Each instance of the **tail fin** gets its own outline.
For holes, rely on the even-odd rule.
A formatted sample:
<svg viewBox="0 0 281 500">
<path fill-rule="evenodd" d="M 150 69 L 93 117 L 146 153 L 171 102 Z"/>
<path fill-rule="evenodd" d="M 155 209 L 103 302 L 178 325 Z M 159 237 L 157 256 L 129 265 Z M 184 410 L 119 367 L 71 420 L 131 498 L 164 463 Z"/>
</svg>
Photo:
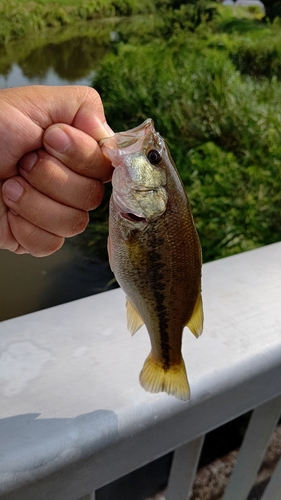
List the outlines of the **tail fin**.
<svg viewBox="0 0 281 500">
<path fill-rule="evenodd" d="M 182 358 L 180 364 L 171 366 L 168 370 L 165 370 L 160 363 L 156 361 L 150 353 L 145 362 L 140 374 L 139 378 L 141 386 L 146 390 L 153 393 L 164 392 L 173 395 L 177 398 L 183 400 L 188 400 L 190 396 L 190 391 L 184 362 Z"/>
</svg>

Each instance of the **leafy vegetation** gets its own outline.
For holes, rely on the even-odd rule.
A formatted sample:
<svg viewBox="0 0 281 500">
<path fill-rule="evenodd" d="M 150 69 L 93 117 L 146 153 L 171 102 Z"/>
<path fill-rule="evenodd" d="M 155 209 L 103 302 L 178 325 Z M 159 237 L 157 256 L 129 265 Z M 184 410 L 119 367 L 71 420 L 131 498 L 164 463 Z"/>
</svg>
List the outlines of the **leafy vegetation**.
<svg viewBox="0 0 281 500">
<path fill-rule="evenodd" d="M 200 24 L 186 25 L 174 22 L 180 10 L 171 14 L 169 10 L 167 16 L 155 17 L 142 29 L 140 24 L 138 32 L 127 23 L 125 27 L 120 26 L 118 43 L 114 53 L 105 57 L 93 84 L 102 95 L 109 123 L 116 130 L 122 130 L 136 126 L 149 116 L 153 117 L 157 129 L 166 138 L 187 190 L 202 243 L 204 260 L 210 260 L 280 240 L 281 232 L 281 131 L 280 36 L 277 29 L 263 24 L 256 18 L 246 18 L 249 30 L 234 30 L 234 20 L 232 16 L 231 34 L 221 28 L 226 19 L 216 15 Z M 238 18 L 236 23 L 238 28 L 244 23 Z M 256 63 L 248 62 L 247 57 Z"/>
</svg>

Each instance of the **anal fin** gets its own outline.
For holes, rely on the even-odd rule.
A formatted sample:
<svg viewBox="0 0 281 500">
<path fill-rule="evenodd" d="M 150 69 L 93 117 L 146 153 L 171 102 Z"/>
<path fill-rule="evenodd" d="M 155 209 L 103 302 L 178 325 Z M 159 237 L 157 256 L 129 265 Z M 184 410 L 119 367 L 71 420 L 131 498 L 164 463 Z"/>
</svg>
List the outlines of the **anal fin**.
<svg viewBox="0 0 281 500">
<path fill-rule="evenodd" d="M 144 322 L 136 309 L 132 304 L 130 300 L 126 296 L 126 302 L 127 322 L 127 328 L 130 334 L 134 335 L 144 323 Z"/>
<path fill-rule="evenodd" d="M 204 318 L 203 311 L 202 297 L 201 292 L 200 292 L 197 298 L 197 300 L 193 311 L 192 316 L 186 324 L 186 325 L 195 336 L 195 337 L 199 337 L 202 333 L 203 329 L 203 322 Z"/>
</svg>

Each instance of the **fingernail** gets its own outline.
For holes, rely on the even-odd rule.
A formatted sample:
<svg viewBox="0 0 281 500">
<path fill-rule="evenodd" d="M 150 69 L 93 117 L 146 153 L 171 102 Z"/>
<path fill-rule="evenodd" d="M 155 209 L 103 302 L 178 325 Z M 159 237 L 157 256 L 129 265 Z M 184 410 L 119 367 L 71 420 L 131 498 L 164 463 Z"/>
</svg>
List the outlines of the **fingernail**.
<svg viewBox="0 0 281 500">
<path fill-rule="evenodd" d="M 31 170 L 37 161 L 38 159 L 38 154 L 35 152 L 30 152 L 32 153 L 27 153 L 27 154 L 23 156 L 19 162 L 19 166 L 28 172 Z"/>
<path fill-rule="evenodd" d="M 108 137 L 114 135 L 114 131 L 112 131 L 112 130 L 106 122 L 102 123 L 98 120 L 97 120 L 94 128 L 92 133 L 92 137 L 97 141 L 99 141 Z"/>
<path fill-rule="evenodd" d="M 14 180 L 10 180 L 6 182 L 5 182 L 3 186 L 3 193 L 9 200 L 14 201 L 18 201 L 18 200 L 23 193 L 24 189 L 21 184 Z"/>
<path fill-rule="evenodd" d="M 64 152 L 70 144 L 70 140 L 67 134 L 59 127 L 52 127 L 45 132 L 44 137 L 44 142 L 53 149 L 58 152 Z"/>
<path fill-rule="evenodd" d="M 103 124 L 103 126 L 109 136 L 115 135 L 115 133 L 108 124 L 107 122 Z"/>
</svg>

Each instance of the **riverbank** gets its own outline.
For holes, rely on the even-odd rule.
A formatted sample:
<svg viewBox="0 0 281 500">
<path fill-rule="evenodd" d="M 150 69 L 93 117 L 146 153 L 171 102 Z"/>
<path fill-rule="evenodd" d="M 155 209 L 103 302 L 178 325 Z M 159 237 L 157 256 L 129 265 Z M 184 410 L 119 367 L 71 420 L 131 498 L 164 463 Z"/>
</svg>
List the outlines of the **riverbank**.
<svg viewBox="0 0 281 500">
<path fill-rule="evenodd" d="M 91 0 L 58 0 L 54 1 L 44 0 L 35 0 L 22 2 L 22 0 L 0 0 L 0 45 L 30 35 L 35 36 L 41 32 L 49 28 L 57 28 L 61 26 L 71 26 L 83 21 L 88 22 L 98 19 L 119 16 L 128 16 L 155 12 L 155 1 L 143 0 L 140 2 L 137 0 L 98 0 L 94 2 Z"/>
</svg>

